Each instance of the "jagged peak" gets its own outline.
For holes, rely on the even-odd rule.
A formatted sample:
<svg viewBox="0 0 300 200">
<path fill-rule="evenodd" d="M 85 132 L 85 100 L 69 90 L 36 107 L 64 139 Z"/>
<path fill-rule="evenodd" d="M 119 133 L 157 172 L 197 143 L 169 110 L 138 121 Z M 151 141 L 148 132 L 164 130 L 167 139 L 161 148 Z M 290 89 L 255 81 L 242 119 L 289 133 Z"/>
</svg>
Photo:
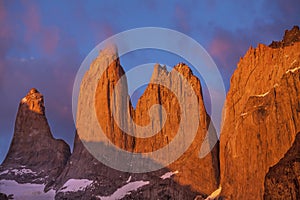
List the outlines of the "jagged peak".
<svg viewBox="0 0 300 200">
<path fill-rule="evenodd" d="M 35 88 L 34 88 L 30 89 L 31 90 L 27 93 L 30 94 L 39 93 L 39 91 Z"/>
<path fill-rule="evenodd" d="M 54 139 L 52 134 L 44 112 L 44 103 L 43 96 L 36 88 L 32 88 L 21 101 L 19 107 L 16 118 L 13 137 L 7 154 L 3 162 L 0 167 L 0 179 L 14 180 L 19 183 L 29 183 L 42 184 L 48 187 L 52 186 L 53 182 L 63 169 L 71 154 L 69 146 L 62 140 Z"/>
<path fill-rule="evenodd" d="M 163 65 L 163 66 L 157 63 L 157 64 L 154 65 L 154 67 L 152 75 L 151 80 L 153 80 L 165 75 L 168 75 L 169 73 L 165 65 Z"/>
<path fill-rule="evenodd" d="M 296 42 L 300 42 L 300 33 L 299 26 L 295 26 L 290 30 L 285 30 L 285 33 L 282 40 L 280 41 L 272 41 L 272 42 L 269 46 L 269 47 L 274 48 L 279 48 L 292 45 Z"/>
<path fill-rule="evenodd" d="M 193 73 L 189 66 L 186 64 L 182 62 L 179 63 L 173 68 L 180 73 L 185 77 L 187 77 L 191 75 L 193 75 Z"/>
<path fill-rule="evenodd" d="M 43 95 L 35 88 L 31 88 L 33 89 L 30 89 L 26 96 L 21 100 L 21 104 L 25 104 L 27 105 L 29 110 L 33 111 L 40 114 L 44 114 L 45 107 L 44 106 L 44 100 Z"/>
<path fill-rule="evenodd" d="M 106 47 L 99 51 L 99 53 L 98 57 L 109 57 L 113 59 L 119 58 L 118 57 L 118 49 L 116 45 L 114 44 L 110 44 L 106 46 Z"/>
<path fill-rule="evenodd" d="M 193 73 L 189 66 L 182 62 L 181 62 L 174 66 L 174 67 L 170 72 L 168 71 L 166 66 L 165 65 L 155 64 L 154 67 L 152 75 L 151 80 L 159 79 L 168 77 L 172 71 L 176 71 L 182 75 L 183 77 L 187 78 L 193 75 Z"/>
</svg>

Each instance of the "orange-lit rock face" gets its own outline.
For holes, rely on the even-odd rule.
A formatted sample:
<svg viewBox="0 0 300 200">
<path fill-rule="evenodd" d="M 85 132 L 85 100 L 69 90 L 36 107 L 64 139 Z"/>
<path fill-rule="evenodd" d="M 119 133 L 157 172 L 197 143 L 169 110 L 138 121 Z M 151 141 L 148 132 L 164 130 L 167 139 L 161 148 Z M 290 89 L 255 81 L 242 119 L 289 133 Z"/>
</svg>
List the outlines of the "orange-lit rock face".
<svg viewBox="0 0 300 200">
<path fill-rule="evenodd" d="M 21 101 L 21 103 L 29 107 L 27 108 L 32 111 L 37 113 L 45 115 L 44 114 L 44 109 L 45 111 L 44 104 L 43 95 L 40 93 L 34 88 L 32 88 L 28 93 Z"/>
<path fill-rule="evenodd" d="M 96 118 L 103 131 L 112 143 L 120 148 L 130 152 L 142 153 L 155 151 L 169 144 L 174 138 L 177 133 L 182 116 L 182 112 L 191 115 L 190 120 L 180 128 L 187 133 L 192 126 L 199 125 L 194 139 L 191 145 L 183 155 L 176 161 L 168 166 L 169 170 L 180 171 L 175 176 L 175 180 L 182 185 L 188 185 L 194 190 L 199 192 L 210 193 L 218 187 L 218 144 L 205 158 L 201 159 L 199 157 L 200 148 L 206 134 L 210 120 L 206 112 L 203 101 L 200 82 L 193 74 L 189 67 L 182 63 L 175 66 L 173 70 L 169 72 L 163 67 L 156 65 L 153 72 L 151 80 L 152 80 L 139 100 L 135 110 L 131 105 L 128 95 L 127 80 L 121 85 L 116 85 L 119 80 L 124 74 L 116 53 L 110 49 L 100 51 L 99 56 L 94 60 L 89 70 L 85 75 L 81 85 L 77 116 L 77 127 L 79 130 L 82 125 L 93 120 L 89 115 L 93 108 L 89 109 L 81 109 L 81 106 L 87 104 L 89 94 L 94 91 Z M 184 92 L 184 85 L 179 77 L 179 74 L 185 78 L 190 86 L 194 91 L 198 107 L 198 111 L 194 113 L 191 109 L 194 107 L 191 94 Z M 78 134 L 83 141 L 93 141 L 98 142 L 102 140 L 94 132 L 92 127 L 87 127 L 86 134 Z M 119 124 L 135 135 L 144 135 L 150 132 L 157 133 L 152 136 L 144 138 L 133 137 L 120 129 Z M 94 79 L 96 73 L 103 73 L 99 80 Z M 162 81 L 162 85 L 156 84 L 154 80 Z M 163 109 L 154 106 L 157 104 L 162 105 Z M 147 129 L 139 129 L 138 126 L 147 127 Z M 118 125 L 115 121 L 114 117 L 119 119 Z M 109 66 L 104 72 L 101 68 Z"/>
<path fill-rule="evenodd" d="M 261 44 L 256 48 L 250 48 L 246 54 L 240 61 L 236 70 L 231 79 L 231 84 L 226 101 L 224 126 L 221 133 L 220 144 L 220 154 L 222 194 L 229 199 L 262 199 L 264 188 L 264 178 L 270 167 L 277 163 L 284 154 L 291 146 L 295 138 L 296 133 L 300 130 L 300 115 L 299 111 L 300 99 L 300 65 L 300 42 L 291 42 L 290 45 L 278 48 L 272 48 Z"/>
<path fill-rule="evenodd" d="M 117 83 L 124 73 L 123 69 L 120 66 L 119 60 L 117 59 L 112 61 L 107 69 L 103 72 L 102 76 L 98 82 L 95 95 L 95 109 L 98 121 L 101 128 L 105 134 L 115 145 L 128 151 L 132 151 L 134 147 L 134 138 L 126 134 L 119 128 L 118 124 L 115 123 L 113 113 L 111 106 L 114 106 L 115 114 L 120 120 L 120 126 L 126 126 L 130 128 L 127 124 L 129 116 L 130 106 L 126 104 L 128 103 L 128 98 L 127 85 L 121 85 L 117 88 L 115 87 Z M 114 105 L 111 104 L 114 102 Z"/>
<path fill-rule="evenodd" d="M 183 64 L 178 64 L 172 71 L 168 72 L 164 68 L 156 66 L 151 79 L 160 79 L 164 81 L 167 86 L 167 88 L 159 85 L 149 84 L 149 85 L 139 100 L 135 112 L 135 119 L 137 124 L 147 124 L 147 114 L 150 107 L 155 104 L 163 105 L 167 114 L 166 122 L 159 134 L 155 135 L 154 140 L 146 140 L 136 139 L 136 149 L 134 150 L 143 152 L 147 151 L 151 151 L 168 144 L 177 133 L 180 120 L 180 112 L 186 112 L 192 115 L 194 112 L 190 110 L 191 101 L 188 94 L 181 92 L 181 82 L 177 74 L 179 73 L 188 80 L 189 83 L 193 88 L 197 95 L 199 108 L 198 116 L 191 117 L 191 121 L 183 126 L 184 131 L 188 131 L 191 124 L 199 124 L 198 130 L 196 136 L 188 150 L 176 161 L 167 167 L 174 171 L 178 170 L 180 172 L 174 177 L 181 185 L 190 185 L 194 190 L 209 193 L 215 190 L 218 185 L 218 160 L 217 147 L 203 159 L 198 158 L 201 145 L 207 132 L 207 129 L 210 121 L 205 109 L 202 96 L 200 81 L 192 73 L 189 67 Z M 154 115 L 159 120 L 162 112 L 158 112 Z M 178 99 L 180 99 L 183 103 L 183 107 L 180 106 Z M 176 92 L 177 97 L 168 88 Z"/>
</svg>

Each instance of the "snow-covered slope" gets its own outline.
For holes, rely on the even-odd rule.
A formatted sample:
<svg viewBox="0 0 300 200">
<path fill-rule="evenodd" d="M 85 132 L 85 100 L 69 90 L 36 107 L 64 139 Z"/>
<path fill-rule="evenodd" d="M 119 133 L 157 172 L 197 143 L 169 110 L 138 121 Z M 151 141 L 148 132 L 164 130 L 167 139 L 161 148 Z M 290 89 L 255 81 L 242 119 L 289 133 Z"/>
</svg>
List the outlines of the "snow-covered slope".
<svg viewBox="0 0 300 200">
<path fill-rule="evenodd" d="M 54 200 L 55 192 L 54 190 L 51 190 L 46 193 L 45 194 L 44 189 L 45 185 L 41 184 L 32 184 L 28 183 L 24 184 L 20 184 L 13 180 L 0 180 L 0 192 L 9 195 L 9 194 L 13 194 L 13 196 L 14 200 L 31 200 L 35 199 L 42 200 Z"/>
</svg>

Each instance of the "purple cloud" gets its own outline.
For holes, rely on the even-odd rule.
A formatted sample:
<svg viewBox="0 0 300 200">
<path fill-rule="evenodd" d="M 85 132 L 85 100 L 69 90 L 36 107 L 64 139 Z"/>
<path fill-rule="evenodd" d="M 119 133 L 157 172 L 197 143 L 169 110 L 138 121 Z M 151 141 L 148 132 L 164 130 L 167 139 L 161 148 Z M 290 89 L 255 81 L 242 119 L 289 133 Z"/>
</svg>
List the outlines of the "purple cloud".
<svg viewBox="0 0 300 200">
<path fill-rule="evenodd" d="M 186 8 L 185 10 L 184 7 L 178 4 L 178 5 L 175 6 L 175 15 L 174 13 L 175 18 L 175 22 L 178 30 L 179 30 L 186 33 L 191 31 L 191 28 L 189 22 L 189 14 Z"/>
</svg>

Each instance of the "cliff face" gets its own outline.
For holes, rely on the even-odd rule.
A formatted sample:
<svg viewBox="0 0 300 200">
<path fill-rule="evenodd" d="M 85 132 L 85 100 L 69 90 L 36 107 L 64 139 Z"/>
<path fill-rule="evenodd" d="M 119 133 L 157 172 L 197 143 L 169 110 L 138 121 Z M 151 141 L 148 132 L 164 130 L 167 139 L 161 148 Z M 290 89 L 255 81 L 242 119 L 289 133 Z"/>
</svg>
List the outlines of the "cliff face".
<svg viewBox="0 0 300 200">
<path fill-rule="evenodd" d="M 154 151 L 167 145 L 172 141 L 180 129 L 186 133 L 192 131 L 192 126 L 199 125 L 196 135 L 187 151 L 174 162 L 166 167 L 171 170 L 180 172 L 175 176 L 175 180 L 182 185 L 188 185 L 196 191 L 200 191 L 208 194 L 215 190 L 218 186 L 219 174 L 218 151 L 218 143 L 213 149 L 205 158 L 201 159 L 199 157 L 200 148 L 208 129 L 210 119 L 206 111 L 203 101 L 200 80 L 194 75 L 189 67 L 183 63 L 179 63 L 169 72 L 163 67 L 157 64 L 154 68 L 154 71 L 152 75 L 151 82 L 157 82 L 162 81 L 162 84 L 150 83 L 139 100 L 135 112 L 135 120 L 137 124 L 146 125 L 150 122 L 148 112 L 153 105 L 158 104 L 162 105 L 165 110 L 166 115 L 165 123 L 157 134 L 151 138 L 146 140 L 138 139 L 136 141 L 135 151 L 142 152 Z M 198 108 L 192 106 L 193 101 L 191 96 L 183 89 L 184 85 L 178 75 L 182 75 L 195 92 L 198 102 Z M 153 124 L 159 124 L 162 120 L 163 112 L 158 108 L 153 115 L 155 120 L 158 121 Z M 190 120 L 184 123 L 180 126 L 183 111 L 188 115 Z M 184 137 L 179 141 L 183 142 L 186 140 Z M 195 113 L 193 109 L 200 109 Z M 185 137 L 189 137 L 189 134 L 185 134 Z M 156 127 L 151 127 L 152 131 Z"/>
<path fill-rule="evenodd" d="M 0 168 L 2 172 L 0 176 L 0 179 L 8 179 L 15 180 L 22 183 L 31 182 L 38 183 L 42 183 L 50 185 L 54 182 L 56 178 L 62 171 L 70 155 L 70 147 L 63 141 L 54 139 L 52 135 L 45 115 L 45 111 L 43 95 L 35 89 L 31 89 L 27 95 L 21 100 L 18 111 L 15 124 L 14 134 L 10 148 L 7 155 Z"/>
<path fill-rule="evenodd" d="M 76 125 L 77 131 L 81 133 L 76 135 L 74 145 L 74 149 L 71 157 L 63 172 L 58 179 L 55 187 L 57 191 L 56 199 L 90 199 L 97 196 L 107 196 L 111 194 L 120 187 L 126 184 L 129 174 L 124 172 L 118 171 L 107 166 L 98 161 L 88 150 L 84 143 L 94 142 L 99 144 L 103 142 L 99 136 L 97 131 L 100 124 L 103 131 L 109 139 L 121 148 L 127 148 L 132 151 L 133 143 L 128 141 L 127 136 L 121 131 L 112 119 L 112 114 L 110 105 L 111 101 L 111 96 L 114 92 L 114 87 L 118 79 L 125 73 L 121 67 L 114 48 L 109 48 L 100 52 L 99 56 L 94 60 L 89 69 L 84 76 L 81 84 L 78 102 Z M 91 181 L 93 187 L 86 188 L 85 191 L 74 191 L 64 192 L 62 189 L 67 181 L 73 179 L 79 180 L 84 179 Z M 124 110 L 125 100 L 118 98 L 120 109 Z M 120 90 L 117 95 L 127 94 L 127 87 L 125 91 Z M 103 73 L 102 77 L 98 80 L 97 75 Z M 95 113 L 95 108 L 100 109 Z M 107 67 L 106 71 L 103 70 Z M 125 114 L 125 119 L 127 118 Z"/>
<path fill-rule="evenodd" d="M 300 133 L 298 133 L 294 142 L 292 146 L 280 161 L 274 166 L 270 168 L 266 176 L 264 186 L 265 186 L 264 195 L 264 199 L 268 200 L 277 199 L 300 199 Z"/>
<path fill-rule="evenodd" d="M 221 133 L 220 144 L 220 152 L 221 174 L 222 195 L 229 199 L 262 199 L 264 191 L 264 178 L 270 167 L 276 164 L 284 155 L 287 150 L 291 147 L 298 131 L 299 133 L 300 115 L 300 93 L 298 92 L 300 88 L 300 42 L 292 42 L 279 48 L 272 48 L 261 44 L 256 48 L 250 48 L 246 54 L 240 61 L 236 70 L 231 79 L 231 85 L 226 100 L 224 126 Z"/>
<path fill-rule="evenodd" d="M 74 152 L 64 171 L 58 180 L 56 188 L 58 190 L 57 199 L 72 198 L 86 199 L 92 196 L 107 196 L 126 184 L 126 180 L 130 177 L 131 181 L 149 181 L 148 185 L 140 189 L 141 192 L 132 192 L 130 198 L 136 198 L 155 199 L 160 198 L 191 199 L 200 193 L 210 193 L 218 187 L 219 169 L 218 158 L 218 144 L 203 160 L 198 157 L 201 145 L 207 132 L 210 120 L 203 103 L 200 81 L 194 76 L 187 65 L 180 63 L 171 72 L 167 72 L 165 68 L 158 65 L 154 67 L 152 78 L 153 83 L 150 83 L 139 100 L 135 110 L 131 105 L 128 95 L 126 76 L 122 85 L 116 84 L 124 74 L 117 55 L 116 49 L 110 47 L 100 52 L 99 56 L 95 59 L 82 80 L 78 102 L 77 120 L 76 124 L 78 132 L 84 130 L 83 134 L 79 133 L 74 145 Z M 182 112 L 193 115 L 192 108 L 191 94 L 184 93 L 183 84 L 178 77 L 180 73 L 185 78 L 195 92 L 198 109 L 191 121 L 181 127 L 183 131 L 183 137 L 188 135 L 189 128 L 195 124 L 199 124 L 196 134 L 191 146 L 178 160 L 158 171 L 146 173 L 129 173 L 116 170 L 106 166 L 100 162 L 90 154 L 91 149 L 82 144 L 98 143 L 105 146 L 105 142 L 98 135 L 97 131 L 100 125 L 107 138 L 116 146 L 128 152 L 145 153 L 157 150 L 169 144 L 174 138 L 178 130 Z M 82 192 L 68 193 L 60 192 L 67 180 L 74 179 L 90 179 L 93 185 Z M 133 137 L 144 135 L 150 133 L 157 133 L 149 138 L 141 138 Z M 167 171 L 172 178 L 161 178 Z M 162 105 L 164 109 L 157 107 L 151 107 L 156 104 Z M 164 86 L 155 83 L 155 80 L 163 82 Z M 133 135 L 126 134 L 124 129 L 133 133 Z M 180 107 L 178 97 L 185 107 Z M 97 76 L 99 73 L 103 75 L 98 80 Z M 125 161 L 122 165 L 130 165 Z M 117 124 L 113 117 L 119 120 Z M 172 88 L 173 92 L 166 88 Z M 112 157 L 108 159 L 118 159 Z M 122 131 L 119 126 L 123 127 Z"/>
</svg>

